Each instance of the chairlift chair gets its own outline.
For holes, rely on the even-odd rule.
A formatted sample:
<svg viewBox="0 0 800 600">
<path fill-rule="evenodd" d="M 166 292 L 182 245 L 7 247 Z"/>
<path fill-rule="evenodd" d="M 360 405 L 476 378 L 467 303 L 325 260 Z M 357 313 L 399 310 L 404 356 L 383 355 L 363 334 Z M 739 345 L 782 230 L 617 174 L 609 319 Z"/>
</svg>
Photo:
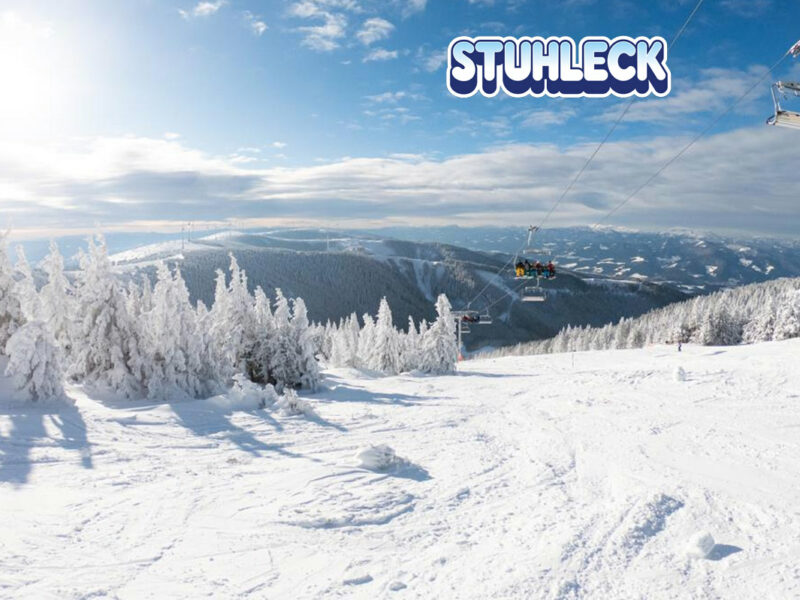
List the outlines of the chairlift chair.
<svg viewBox="0 0 800 600">
<path fill-rule="evenodd" d="M 546 301 L 546 295 L 545 291 L 540 284 L 539 278 L 537 278 L 537 286 L 527 286 L 523 289 L 522 300 L 524 302 L 542 302 Z"/>
<path fill-rule="evenodd" d="M 456 320 L 462 324 L 462 331 L 465 331 L 463 327 L 468 327 L 471 325 L 487 325 L 492 323 L 492 318 L 487 309 L 482 313 L 476 310 L 471 310 L 458 311 L 453 311 L 452 313 Z"/>
<path fill-rule="evenodd" d="M 525 287 L 523 291 L 522 300 L 524 302 L 542 302 L 546 301 L 546 293 L 541 287 L 537 286 L 531 286 L 529 287 Z"/>
<path fill-rule="evenodd" d="M 786 98 L 791 94 L 795 96 L 800 96 L 800 83 L 794 82 L 779 82 L 772 85 L 772 94 L 774 105 L 774 114 L 767 119 L 767 124 L 769 125 L 800 129 L 800 113 L 792 111 L 784 110 L 781 106 L 780 101 L 781 97 Z"/>
</svg>

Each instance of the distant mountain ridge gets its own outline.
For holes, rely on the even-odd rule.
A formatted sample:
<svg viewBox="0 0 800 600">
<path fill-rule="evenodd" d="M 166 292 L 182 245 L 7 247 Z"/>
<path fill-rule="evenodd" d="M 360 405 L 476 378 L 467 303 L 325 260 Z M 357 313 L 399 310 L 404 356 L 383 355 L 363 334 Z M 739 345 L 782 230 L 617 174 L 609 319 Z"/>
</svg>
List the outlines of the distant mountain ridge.
<svg viewBox="0 0 800 600">
<path fill-rule="evenodd" d="M 720 288 L 756 283 L 779 278 L 800 276 L 800 242 L 783 239 L 722 237 L 716 234 L 686 231 L 671 231 L 655 233 L 602 228 L 570 227 L 544 229 L 536 236 L 534 245 L 541 248 L 547 257 L 552 257 L 561 267 L 587 274 L 670 282 L 694 293 L 710 292 Z M 382 234 L 424 241 L 433 239 L 486 252 L 514 253 L 525 244 L 525 227 L 503 228 L 491 227 L 477 228 L 443 227 L 439 228 L 390 228 L 374 231 Z"/>
<path fill-rule="evenodd" d="M 490 303 L 493 325 L 475 326 L 465 341 L 467 349 L 504 345 L 549 337 L 568 324 L 600 325 L 685 299 L 686 295 L 671 285 L 632 280 L 615 281 L 562 268 L 556 281 L 546 283 L 550 301 L 534 304 L 521 302 L 510 267 L 500 270 L 512 257 L 506 254 L 482 252 L 441 243 L 404 241 L 371 235 L 313 230 L 285 230 L 259 233 L 227 232 L 185 242 L 171 240 L 111 255 L 119 271 L 127 276 L 151 275 L 158 260 L 179 264 L 192 297 L 209 304 L 213 297 L 215 271 L 226 267 L 232 252 L 247 273 L 250 287 L 281 288 L 287 296 L 303 296 L 311 319 L 320 322 L 339 319 L 351 314 L 375 313 L 381 297 L 388 297 L 396 324 L 404 328 L 409 316 L 430 321 L 435 317 L 433 302 L 439 293 L 447 294 L 455 309 L 465 308 L 472 299 L 471 309 L 481 310 Z"/>
</svg>

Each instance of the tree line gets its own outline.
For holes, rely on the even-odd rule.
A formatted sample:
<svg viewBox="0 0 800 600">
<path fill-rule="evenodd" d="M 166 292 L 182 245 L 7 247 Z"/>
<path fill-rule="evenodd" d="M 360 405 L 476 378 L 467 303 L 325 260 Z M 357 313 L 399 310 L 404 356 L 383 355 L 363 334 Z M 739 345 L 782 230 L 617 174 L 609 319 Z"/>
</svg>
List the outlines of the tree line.
<svg viewBox="0 0 800 600">
<path fill-rule="evenodd" d="M 239 378 L 274 387 L 279 392 L 289 389 L 315 390 L 321 383 L 321 366 L 350 366 L 390 374 L 413 370 L 429 373 L 449 373 L 455 369 L 457 351 L 449 302 L 443 294 L 437 300 L 437 319 L 429 326 L 424 321 L 418 328 L 411 322 L 407 332 L 395 328 L 387 300 L 382 300 L 376 319 L 365 313 L 360 324 L 354 314 L 337 324 L 310 324 L 303 298 L 288 299 L 278 288 L 271 299 L 260 286 L 250 293 L 246 274 L 232 253 L 227 273 L 217 269 L 213 302 L 209 307 L 200 300 L 193 304 L 179 266 L 159 262 L 153 282 L 148 275 L 124 284 L 115 272 L 102 237 L 88 239 L 87 248 L 79 253 L 77 271 L 65 273 L 64 261 L 54 242 L 40 266 L 45 282 L 39 287 L 20 247 L 16 264 L 12 266 L 4 239 L 0 239 L 0 353 L 7 357 L 6 373 L 20 392 L 30 400 L 65 399 L 64 384 L 69 380 L 129 398 L 164 400 L 206 397 L 223 392 Z"/>
<path fill-rule="evenodd" d="M 615 324 L 608 324 L 602 327 L 565 327 L 553 338 L 521 344 L 492 352 L 492 356 L 540 354 L 592 350 L 639 348 L 649 344 L 676 343 L 694 343 L 704 345 L 735 345 L 800 337 L 800 278 L 786 278 L 724 290 L 654 310 L 636 318 L 624 318 Z"/>
</svg>

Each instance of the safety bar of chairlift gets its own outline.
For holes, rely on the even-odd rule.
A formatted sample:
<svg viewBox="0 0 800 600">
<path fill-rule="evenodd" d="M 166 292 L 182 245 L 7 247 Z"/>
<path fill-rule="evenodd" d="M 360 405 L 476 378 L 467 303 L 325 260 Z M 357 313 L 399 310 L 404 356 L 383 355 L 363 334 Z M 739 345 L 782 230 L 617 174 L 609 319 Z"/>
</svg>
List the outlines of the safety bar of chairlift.
<svg viewBox="0 0 800 600">
<path fill-rule="evenodd" d="M 768 118 L 767 123 L 769 125 L 800 129 L 800 113 L 780 110 L 774 115 Z"/>
</svg>

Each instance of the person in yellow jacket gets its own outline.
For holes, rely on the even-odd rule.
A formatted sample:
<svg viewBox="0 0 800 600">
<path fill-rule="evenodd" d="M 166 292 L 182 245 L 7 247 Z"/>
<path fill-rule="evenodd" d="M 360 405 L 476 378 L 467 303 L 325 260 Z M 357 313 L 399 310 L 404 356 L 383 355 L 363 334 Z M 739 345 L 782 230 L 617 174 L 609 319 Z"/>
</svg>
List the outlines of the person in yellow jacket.
<svg viewBox="0 0 800 600">
<path fill-rule="evenodd" d="M 520 261 L 518 262 L 517 262 L 515 266 L 516 274 L 517 277 L 523 277 L 525 274 L 525 269 L 524 264 Z"/>
</svg>

